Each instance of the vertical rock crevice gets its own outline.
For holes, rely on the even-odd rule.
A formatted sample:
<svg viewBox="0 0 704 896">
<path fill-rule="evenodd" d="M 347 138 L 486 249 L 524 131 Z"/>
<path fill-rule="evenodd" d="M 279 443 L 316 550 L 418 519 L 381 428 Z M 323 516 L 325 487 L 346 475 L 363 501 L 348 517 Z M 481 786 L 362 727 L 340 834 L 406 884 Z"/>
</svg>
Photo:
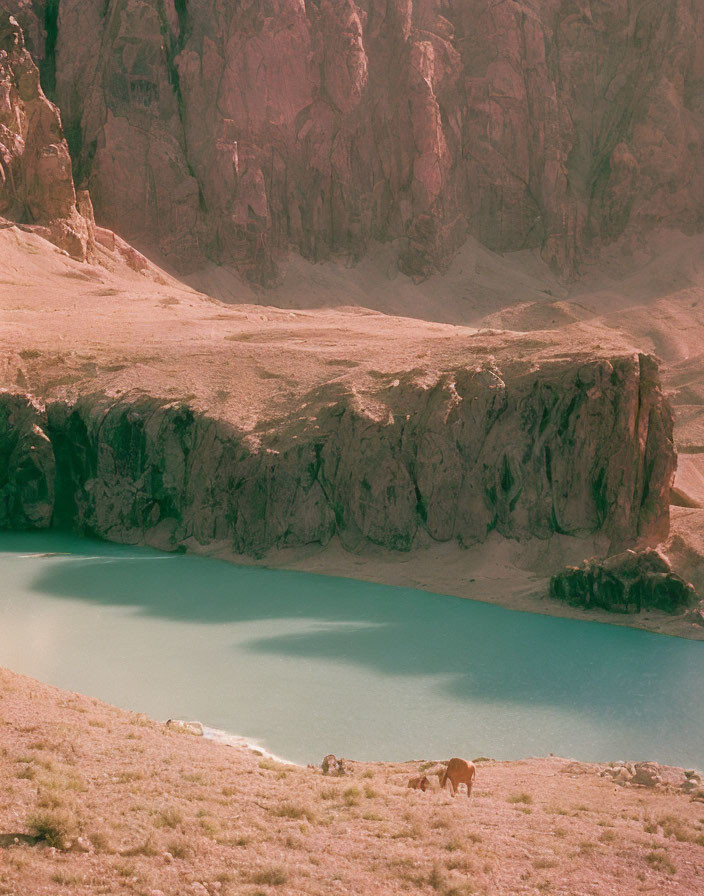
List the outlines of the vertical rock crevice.
<svg viewBox="0 0 704 896">
<path fill-rule="evenodd" d="M 43 21 L 45 34 L 44 56 L 39 65 L 41 85 L 46 96 L 52 101 L 56 102 L 56 58 L 59 27 L 59 14 L 60 0 L 45 0 L 44 15 Z"/>
</svg>

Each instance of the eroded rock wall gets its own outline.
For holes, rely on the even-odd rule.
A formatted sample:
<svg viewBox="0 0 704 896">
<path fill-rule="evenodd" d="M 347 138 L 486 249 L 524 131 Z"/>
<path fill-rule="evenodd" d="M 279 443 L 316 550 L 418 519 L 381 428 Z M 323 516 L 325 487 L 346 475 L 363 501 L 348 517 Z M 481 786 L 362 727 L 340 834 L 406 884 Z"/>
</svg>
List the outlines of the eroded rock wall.
<svg viewBox="0 0 704 896">
<path fill-rule="evenodd" d="M 85 260 L 90 251 L 92 236 L 92 209 L 87 194 L 77 197 L 74 186 L 71 157 L 62 129 L 59 111 L 45 96 L 40 85 L 39 71 L 24 42 L 24 36 L 17 20 L 0 9 L 0 217 L 40 228 L 40 232 L 75 258 Z"/>
<path fill-rule="evenodd" d="M 698 0 L 510 0 L 237 0 L 0 0 L 24 22 L 52 99 L 61 107 L 80 185 L 89 185 L 101 222 L 142 247 L 153 248 L 181 267 L 195 267 L 207 260 L 234 263 L 252 278 L 266 282 L 276 277 L 278 263 L 290 248 L 316 261 L 336 254 L 358 259 L 372 240 L 400 240 L 400 267 L 418 278 L 442 268 L 469 232 L 498 251 L 537 246 L 556 269 L 573 275 L 583 258 L 626 232 L 638 236 L 661 224 L 693 230 L 702 226 L 704 183 L 700 162 L 704 148 L 704 8 Z"/>
<path fill-rule="evenodd" d="M 669 493 L 675 465 L 670 412 L 659 389 L 654 361 L 636 356 L 577 365 L 564 361 L 509 377 L 492 365 L 457 370 L 434 378 L 412 376 L 384 384 L 374 396 L 341 395 L 324 403 L 311 421 L 278 421 L 270 429 L 248 434 L 185 407 L 151 398 L 120 400 L 90 395 L 72 405 L 57 401 L 40 410 L 27 396 L 0 396 L 0 525 L 7 527 L 60 526 L 114 540 L 169 547 L 225 542 L 238 552 L 259 555 L 274 547 L 326 544 L 336 533 L 346 547 L 358 549 L 369 543 L 395 550 L 409 550 L 419 537 L 468 545 L 482 541 L 494 530 L 510 538 L 548 537 L 555 532 L 577 535 L 604 533 L 615 547 L 662 540 L 668 532 Z"/>
</svg>

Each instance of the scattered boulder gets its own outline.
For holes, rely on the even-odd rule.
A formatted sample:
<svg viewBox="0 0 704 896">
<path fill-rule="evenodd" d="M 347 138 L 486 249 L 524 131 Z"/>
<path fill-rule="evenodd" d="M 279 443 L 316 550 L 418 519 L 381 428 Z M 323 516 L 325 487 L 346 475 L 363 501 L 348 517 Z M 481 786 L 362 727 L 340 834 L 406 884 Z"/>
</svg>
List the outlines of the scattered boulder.
<svg viewBox="0 0 704 896">
<path fill-rule="evenodd" d="M 194 721 L 188 722 L 188 721 L 173 719 L 169 719 L 166 723 L 166 727 L 181 733 L 197 736 L 204 736 L 204 731 L 203 727 L 200 722 Z"/>
<path fill-rule="evenodd" d="M 630 763 L 618 762 L 614 762 L 609 764 L 606 768 L 601 771 L 600 776 L 612 778 L 615 783 L 622 785 L 629 783 L 632 779 L 635 772 L 634 766 Z"/>
<path fill-rule="evenodd" d="M 663 781 L 659 765 L 653 762 L 641 762 L 635 764 L 635 773 L 631 781 L 631 783 L 650 788 L 655 788 L 661 785 Z"/>
<path fill-rule="evenodd" d="M 627 785 L 638 785 L 650 788 L 656 788 L 663 785 L 662 769 L 656 762 L 614 762 L 601 771 L 601 777 L 609 777 L 616 783 L 622 786 Z"/>
<path fill-rule="evenodd" d="M 346 772 L 344 765 L 344 760 L 341 758 L 338 759 L 334 754 L 328 754 L 323 760 L 321 765 L 322 771 L 324 775 L 339 776 L 344 776 Z"/>
<path fill-rule="evenodd" d="M 588 608 L 599 608 L 614 612 L 638 613 L 645 609 L 656 609 L 671 613 L 675 613 L 696 604 L 697 597 L 694 587 L 672 571 L 669 562 L 659 551 L 650 548 L 636 551 L 629 550 L 606 559 L 590 558 L 579 567 L 569 567 L 553 577 L 550 582 L 550 597 Z"/>
<path fill-rule="evenodd" d="M 685 779 L 680 788 L 684 793 L 692 795 L 695 798 L 704 798 L 704 779 L 700 773 L 695 770 L 684 770 Z"/>
</svg>

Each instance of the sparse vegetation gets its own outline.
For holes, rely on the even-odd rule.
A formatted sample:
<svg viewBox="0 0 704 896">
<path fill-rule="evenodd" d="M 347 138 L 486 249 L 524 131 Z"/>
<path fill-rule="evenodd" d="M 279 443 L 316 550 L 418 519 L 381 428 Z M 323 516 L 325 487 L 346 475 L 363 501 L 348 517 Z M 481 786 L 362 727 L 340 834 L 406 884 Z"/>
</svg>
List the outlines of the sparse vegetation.
<svg viewBox="0 0 704 896">
<path fill-rule="evenodd" d="M 273 886 L 280 886 L 285 884 L 288 879 L 288 875 L 282 867 L 278 866 L 274 866 L 254 872 L 249 876 L 252 883 L 260 885 Z"/>
<path fill-rule="evenodd" d="M 657 870 L 670 875 L 674 875 L 677 869 L 664 850 L 650 851 L 646 856 L 646 860 L 650 866 Z"/>
<path fill-rule="evenodd" d="M 594 888 L 635 896 L 637 888 L 658 878 L 670 896 L 696 892 L 695 871 L 704 847 L 704 818 L 700 805 L 674 793 L 615 788 L 593 772 L 571 777 L 560 774 L 562 760 L 488 764 L 481 769 L 481 787 L 470 800 L 433 790 L 422 793 L 406 788 L 422 763 L 378 766 L 345 762 L 345 776 L 324 779 L 319 770 L 283 766 L 264 757 L 190 738 L 173 738 L 157 725 L 142 726 L 117 711 L 90 704 L 91 717 L 105 720 L 105 726 L 89 726 L 71 701 L 69 722 L 62 707 L 53 724 L 43 726 L 40 713 L 33 709 L 32 731 L 12 733 L 0 724 L 0 801 L 21 807 L 22 831 L 60 849 L 59 853 L 30 844 L 2 850 L 4 894 L 46 891 L 81 896 L 99 896 L 99 892 L 170 893 L 176 877 L 191 894 L 190 882 L 201 882 L 211 896 L 283 892 L 314 896 L 325 893 L 425 892 L 445 896 L 514 896 L 503 881 L 520 882 L 521 890 L 544 894 L 562 893 L 569 868 L 571 893 L 576 893 L 585 874 Z M 6 718 L 12 717 L 11 694 L 0 687 L 0 704 Z M 37 770 L 34 780 L 17 780 L 16 773 L 26 767 Z M 125 736 L 131 730 L 143 735 L 139 744 Z M 205 896 L 196 886 L 192 896 Z"/>
<path fill-rule="evenodd" d="M 43 811 L 30 816 L 27 821 L 27 826 L 34 835 L 44 841 L 50 846 L 60 850 L 66 849 L 76 832 L 77 826 L 76 818 L 67 812 L 49 811 Z"/>
<path fill-rule="evenodd" d="M 273 807 L 270 811 L 274 816 L 279 817 L 297 820 L 305 819 L 311 824 L 315 823 L 316 819 L 315 813 L 307 807 L 290 803 L 286 803 Z"/>
<path fill-rule="evenodd" d="M 679 817 L 669 814 L 658 819 L 658 824 L 662 829 L 664 836 L 668 838 L 672 837 L 681 842 L 688 842 L 693 840 L 693 832 Z"/>
<path fill-rule="evenodd" d="M 346 805 L 350 807 L 358 805 L 361 794 L 359 789 L 355 786 L 347 787 L 343 792 L 343 798 Z"/>
<path fill-rule="evenodd" d="M 169 807 L 158 810 L 154 819 L 154 826 L 160 828 L 176 828 L 182 821 L 181 813 L 174 807 Z"/>
<path fill-rule="evenodd" d="M 190 843 L 182 839 L 180 840 L 172 840 L 167 843 L 167 850 L 169 854 L 178 859 L 187 859 L 193 854 L 193 848 Z"/>
<path fill-rule="evenodd" d="M 157 855 L 159 851 L 150 835 L 145 841 L 133 847 L 121 851 L 120 855 L 124 857 L 147 856 L 152 856 Z M 91 838 L 92 844 L 98 848 L 92 836 Z"/>
</svg>

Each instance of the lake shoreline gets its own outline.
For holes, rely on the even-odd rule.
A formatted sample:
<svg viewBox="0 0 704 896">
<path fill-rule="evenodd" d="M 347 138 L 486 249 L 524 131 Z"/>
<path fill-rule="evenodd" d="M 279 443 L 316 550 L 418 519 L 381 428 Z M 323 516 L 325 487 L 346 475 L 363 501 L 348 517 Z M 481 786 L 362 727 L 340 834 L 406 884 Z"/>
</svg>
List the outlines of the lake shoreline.
<svg viewBox="0 0 704 896">
<path fill-rule="evenodd" d="M 483 543 L 464 548 L 454 543 L 440 543 L 427 540 L 408 552 L 396 552 L 368 546 L 361 553 L 345 549 L 336 536 L 324 548 L 318 545 L 273 550 L 260 557 L 236 553 L 226 542 L 201 543 L 191 538 L 185 545 L 187 554 L 223 561 L 238 566 L 303 572 L 326 577 L 336 577 L 395 587 L 412 588 L 432 595 L 458 597 L 522 612 L 632 628 L 689 640 L 704 641 L 704 627 L 689 620 L 686 613 L 670 614 L 654 610 L 631 615 L 574 606 L 549 597 L 548 590 L 550 576 L 568 565 L 578 565 L 587 557 L 604 555 L 606 546 L 602 538 L 582 539 L 557 535 L 548 540 L 532 539 L 526 543 L 507 539 L 494 533 Z M 135 543 L 91 536 L 77 536 L 96 543 L 148 548 L 166 554 L 176 553 L 163 544 L 147 540 Z M 37 534 L 58 534 L 53 529 L 40 529 Z M 0 534 L 31 534 L 1 529 Z"/>
<path fill-rule="evenodd" d="M 317 759 L 320 742 L 326 751 L 385 761 L 429 752 L 440 756 L 460 740 L 471 755 L 492 755 L 504 759 L 555 752 L 589 761 L 608 759 L 614 752 L 676 764 L 701 762 L 699 711 L 702 696 L 696 688 L 704 660 L 701 648 L 686 639 L 661 638 L 645 630 L 507 608 L 487 600 L 468 600 L 406 587 L 406 581 L 396 587 L 249 564 L 237 566 L 192 554 L 159 553 L 147 547 L 112 544 L 50 533 L 5 535 L 0 546 L 0 570 L 7 585 L 2 602 L 5 635 L 0 665 L 159 718 L 192 718 L 260 745 L 277 756 L 306 764 Z M 501 599 L 515 583 L 516 569 L 495 550 L 489 568 L 472 567 L 473 588 Z M 525 595 L 529 601 L 534 579 L 524 564 Z M 443 723 L 430 726 L 419 705 Z M 445 576 L 455 574 L 446 551 Z"/>
<path fill-rule="evenodd" d="M 305 572 L 317 575 L 338 577 L 398 587 L 413 588 L 430 594 L 463 598 L 522 612 L 628 627 L 691 640 L 704 641 L 704 627 L 687 619 L 687 612 L 672 615 L 656 610 L 634 614 L 620 614 L 598 609 L 585 609 L 548 597 L 550 574 L 567 565 L 578 565 L 585 558 L 599 554 L 604 548 L 596 541 L 555 536 L 549 543 L 535 539 L 528 543 L 519 543 L 496 536 L 479 545 L 464 549 L 454 544 L 426 544 L 407 553 L 371 550 L 356 554 L 345 550 L 337 538 L 324 548 L 289 548 L 270 552 L 260 559 L 235 553 L 226 545 L 203 546 L 192 542 L 188 544 L 188 552 L 240 565 Z M 550 573 L 541 575 L 534 570 L 543 564 Z"/>
</svg>

